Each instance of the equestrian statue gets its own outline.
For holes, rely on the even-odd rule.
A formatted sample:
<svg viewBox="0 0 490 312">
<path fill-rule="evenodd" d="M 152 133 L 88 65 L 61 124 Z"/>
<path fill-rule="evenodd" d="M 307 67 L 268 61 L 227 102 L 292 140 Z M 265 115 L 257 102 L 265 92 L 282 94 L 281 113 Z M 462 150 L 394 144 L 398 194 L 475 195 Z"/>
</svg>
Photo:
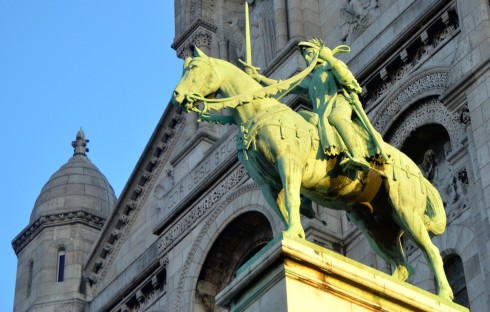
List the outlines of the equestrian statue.
<svg viewBox="0 0 490 312">
<path fill-rule="evenodd" d="M 431 241 L 431 235 L 442 235 L 446 226 L 446 216 L 442 200 L 437 190 L 423 175 L 418 167 L 409 157 L 385 142 L 366 116 L 358 97 L 361 88 L 346 64 L 334 57 L 337 52 L 347 53 L 350 49 L 345 45 L 329 50 L 320 39 L 298 43 L 307 64 L 306 69 L 289 79 L 278 81 L 262 76 L 251 63 L 250 47 L 247 41 L 247 62 L 242 62 L 244 70 L 226 61 L 209 57 L 195 46 L 193 57 L 185 58 L 183 75 L 173 93 L 172 102 L 187 112 L 198 112 L 198 121 L 222 124 L 236 124 L 240 130 L 237 142 L 238 158 L 252 179 L 259 185 L 266 200 L 283 221 L 288 234 L 304 239 L 305 235 L 300 218 L 300 212 L 311 218 L 316 212 L 302 204 L 301 195 L 322 206 L 345 211 L 349 219 L 364 233 L 375 252 L 395 268 L 393 275 L 404 282 L 413 271 L 404 253 L 400 240 L 403 233 L 408 234 L 424 254 L 435 275 L 439 296 L 452 301 L 453 294 L 443 268 L 443 262 L 438 249 Z M 288 106 L 279 102 L 280 98 L 290 93 L 304 93 L 310 100 L 314 111 L 295 112 Z"/>
</svg>

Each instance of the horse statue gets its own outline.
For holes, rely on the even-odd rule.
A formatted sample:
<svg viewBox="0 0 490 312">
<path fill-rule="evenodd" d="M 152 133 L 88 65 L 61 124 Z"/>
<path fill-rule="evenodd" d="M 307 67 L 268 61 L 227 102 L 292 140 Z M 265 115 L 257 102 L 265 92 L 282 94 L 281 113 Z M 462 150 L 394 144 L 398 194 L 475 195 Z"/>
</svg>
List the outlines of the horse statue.
<svg viewBox="0 0 490 312">
<path fill-rule="evenodd" d="M 382 143 L 384 152 L 391 156 L 388 163 L 371 163 L 372 168 L 366 172 L 359 170 L 347 170 L 340 165 L 342 155 L 334 157 L 328 156 L 319 148 L 319 136 L 317 127 L 300 114 L 280 102 L 269 94 L 285 91 L 279 87 L 271 91 L 270 87 L 265 88 L 236 66 L 226 61 L 209 57 L 194 47 L 194 56 L 185 60 L 182 78 L 173 92 L 172 103 L 179 106 L 187 112 L 194 111 L 199 113 L 199 121 L 238 125 L 240 134 L 237 144 L 239 160 L 250 176 L 260 187 L 268 203 L 284 221 L 287 233 L 296 237 L 306 238 L 300 219 L 301 195 L 323 206 L 339 210 L 345 210 L 349 219 L 364 233 L 375 252 L 395 268 L 393 275 L 404 282 L 413 271 L 404 254 L 400 239 L 405 231 L 419 247 L 427 259 L 435 275 L 439 296 L 452 301 L 453 294 L 444 272 L 442 259 L 438 249 L 431 241 L 430 235 L 440 235 L 445 231 L 446 215 L 440 195 L 430 182 L 424 178 L 416 164 L 408 156 L 386 143 Z M 219 112 L 227 108 L 228 116 Z M 314 214 L 311 209 L 303 212 Z"/>
</svg>

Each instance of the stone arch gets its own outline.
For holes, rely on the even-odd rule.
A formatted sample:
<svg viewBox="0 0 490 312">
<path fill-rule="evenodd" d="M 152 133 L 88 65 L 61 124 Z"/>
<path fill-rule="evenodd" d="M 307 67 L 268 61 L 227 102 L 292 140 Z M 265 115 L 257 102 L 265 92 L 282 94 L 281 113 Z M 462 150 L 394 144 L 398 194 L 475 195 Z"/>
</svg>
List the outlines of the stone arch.
<svg viewBox="0 0 490 312">
<path fill-rule="evenodd" d="M 272 229 L 266 217 L 261 213 L 257 211 L 247 211 L 237 216 L 222 229 L 214 241 L 207 253 L 199 274 L 192 305 L 192 311 L 208 311 L 210 310 L 217 311 L 221 310 L 215 304 L 214 298 L 218 292 L 231 282 L 235 275 L 236 270 L 267 244 L 273 238 Z"/>
<path fill-rule="evenodd" d="M 413 131 L 423 126 L 430 124 L 439 124 L 446 130 L 449 136 L 451 149 L 446 152 L 458 150 L 463 147 L 465 136 L 464 124 L 458 122 L 458 114 L 450 112 L 436 97 L 428 97 L 419 100 L 418 102 L 409 106 L 405 106 L 403 112 L 397 115 L 396 125 L 392 124 L 390 129 L 385 129 L 384 133 L 389 143 L 399 149 Z"/>
<path fill-rule="evenodd" d="M 271 227 L 273 237 L 283 229 L 283 224 L 275 214 L 271 210 L 263 197 L 259 188 L 254 182 L 240 187 L 229 195 L 226 199 L 218 204 L 213 211 L 204 222 L 204 225 L 197 236 L 185 260 L 179 279 L 174 307 L 173 311 L 183 311 L 184 306 L 190 306 L 195 296 L 195 290 L 203 264 L 207 254 L 222 231 L 225 228 L 239 216 L 247 212 L 257 212 L 263 215 L 267 220 Z"/>
<path fill-rule="evenodd" d="M 415 73 L 400 82 L 400 85 L 387 95 L 383 101 L 381 101 L 374 116 L 372 118 L 373 125 L 383 136 L 387 131 L 406 109 L 410 107 L 415 103 L 426 97 L 435 96 L 439 96 L 445 90 L 449 67 L 447 66 L 439 66 Z"/>
<path fill-rule="evenodd" d="M 449 111 L 440 101 L 433 97 L 429 97 L 421 100 L 410 107 L 406 107 L 403 115 L 397 114 L 397 126 L 392 124 L 391 128 L 384 131 L 387 141 L 396 148 L 400 149 L 405 141 L 413 131 L 423 126 L 431 124 L 437 124 L 442 126 L 448 133 L 450 141 L 450 149 L 445 152 L 449 152 L 459 151 L 464 145 L 466 134 L 463 124 L 458 121 L 458 115 Z"/>
</svg>

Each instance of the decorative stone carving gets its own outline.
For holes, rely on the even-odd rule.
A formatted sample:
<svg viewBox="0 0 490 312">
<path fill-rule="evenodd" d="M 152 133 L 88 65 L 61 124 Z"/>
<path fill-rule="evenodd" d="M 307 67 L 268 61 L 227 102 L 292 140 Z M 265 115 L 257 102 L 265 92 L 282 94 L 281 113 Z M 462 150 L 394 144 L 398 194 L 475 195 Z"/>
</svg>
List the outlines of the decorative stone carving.
<svg viewBox="0 0 490 312">
<path fill-rule="evenodd" d="M 177 51 L 178 57 L 184 59 L 187 57 L 192 56 L 192 47 L 195 46 L 199 47 L 199 48 L 209 52 L 211 44 L 212 38 L 212 33 L 206 29 L 202 28 L 194 32 L 191 37 L 187 40 L 181 46 Z"/>
<path fill-rule="evenodd" d="M 97 251 L 93 253 L 94 257 L 88 260 L 87 266 L 89 269 L 89 279 L 93 294 L 95 293 L 100 285 L 99 282 L 106 274 L 108 269 L 114 260 L 115 256 L 142 207 L 142 202 L 144 202 L 149 192 L 145 191 L 152 188 L 152 184 L 155 180 L 150 177 L 143 179 L 145 182 L 143 192 L 136 198 L 128 198 L 125 203 L 123 202 L 115 208 L 119 213 L 119 217 L 113 219 L 113 222 L 107 226 L 106 231 L 112 234 L 105 236 L 103 235 L 99 243 L 96 247 Z M 183 130 L 183 118 L 181 110 L 177 110 L 165 130 L 161 131 L 159 141 L 164 142 L 169 146 L 173 146 L 179 133 Z M 170 148 L 163 151 L 159 150 L 158 146 L 155 146 L 153 151 L 149 151 L 150 154 L 159 155 L 152 158 L 143 166 L 152 176 L 159 175 L 163 167 L 170 154 Z M 112 247 L 112 252 L 108 253 L 104 250 L 106 245 L 110 240 Z M 96 266 L 97 257 L 102 257 L 105 259 L 101 266 Z M 136 178 L 136 181 L 141 181 L 144 171 L 140 177 Z M 118 230 L 117 235 L 113 235 L 113 230 Z M 127 194 L 132 194 L 130 189 Z M 135 193 L 133 188 L 133 194 Z"/>
<path fill-rule="evenodd" d="M 277 43 L 276 42 L 276 32 L 273 1 L 263 1 L 257 2 L 256 0 L 250 15 L 251 37 L 253 44 L 252 52 L 253 64 L 264 69 L 267 67 L 275 55 Z"/>
<path fill-rule="evenodd" d="M 146 309 L 154 304 L 156 300 L 164 294 L 166 282 L 166 268 L 168 264 L 168 257 L 165 256 L 160 259 L 160 265 L 151 272 L 148 275 L 145 279 L 136 286 L 126 290 L 125 292 L 118 295 L 122 298 L 122 302 L 118 302 L 117 305 L 104 309 L 104 311 L 118 312 L 129 311 L 127 312 L 142 311 L 146 311 Z"/>
<path fill-rule="evenodd" d="M 106 253 L 111 253 L 113 249 L 113 245 L 108 243 L 107 242 L 104 246 L 104 248 L 103 248 Z M 100 264 L 102 264 L 101 262 Z"/>
<path fill-rule="evenodd" d="M 194 224 L 204 216 L 218 201 L 232 189 L 249 177 L 242 166 L 239 166 L 209 194 L 207 195 L 198 203 L 178 222 L 161 237 L 158 242 L 158 250 L 159 254 L 164 252 L 177 241 L 179 237 L 186 234 Z"/>
<path fill-rule="evenodd" d="M 471 122 L 469 111 L 469 110 L 466 104 L 462 106 L 458 112 L 459 118 L 459 120 L 462 124 L 467 125 Z"/>
<path fill-rule="evenodd" d="M 190 21 L 191 23 L 196 20 L 201 19 L 209 23 L 214 23 L 214 15 L 215 9 L 214 0 L 192 0 L 190 4 L 190 8 L 189 13 Z"/>
<path fill-rule="evenodd" d="M 182 295 L 184 287 L 184 279 L 188 276 L 188 272 L 193 260 L 195 254 L 198 248 L 202 248 L 200 247 L 202 240 L 207 233 L 211 225 L 216 219 L 219 214 L 235 199 L 244 194 L 253 190 L 258 190 L 259 188 L 257 184 L 253 183 L 248 183 L 234 190 L 225 200 L 220 202 L 217 206 L 211 209 L 212 213 L 208 216 L 198 236 L 194 241 L 190 251 L 185 262 L 181 273 L 179 279 L 177 289 L 177 297 L 172 311 L 181 311 L 180 307 L 181 305 Z M 244 171 L 244 168 L 240 167 L 238 168 Z"/>
<path fill-rule="evenodd" d="M 36 234 L 46 227 L 55 226 L 61 225 L 67 222 L 73 223 L 78 222 L 82 223 L 87 224 L 95 228 L 100 230 L 104 224 L 105 220 L 98 217 L 89 213 L 82 211 L 75 212 L 70 212 L 47 216 L 43 216 L 26 228 L 13 240 L 12 245 L 14 250 L 17 255 Z"/>
<path fill-rule="evenodd" d="M 76 136 L 76 140 L 72 142 L 72 147 L 74 147 L 74 155 L 86 155 L 87 152 L 89 152 L 89 148 L 87 148 L 87 144 L 90 141 L 86 139 L 84 133 L 82 129 L 80 129 L 77 134 Z"/>
<path fill-rule="evenodd" d="M 373 75 L 366 80 L 362 79 L 361 84 L 368 91 L 362 94 L 363 103 L 368 107 L 379 101 L 392 90 L 394 85 L 419 67 L 427 58 L 430 55 L 440 48 L 446 43 L 448 38 L 456 34 L 459 29 L 458 17 L 453 1 L 442 10 L 436 12 L 440 16 L 435 16 L 431 22 L 425 25 L 423 29 L 403 41 L 399 48 L 401 51 L 399 55 L 392 56 L 388 59 L 380 62 L 384 66 L 376 71 Z M 416 51 L 413 55 L 408 54 L 408 51 Z"/>
<path fill-rule="evenodd" d="M 424 156 L 423 161 L 419 166 L 420 169 L 425 178 L 431 182 L 432 183 L 436 182 L 435 181 L 438 177 L 438 165 L 436 160 L 436 156 L 435 152 L 431 149 L 429 149 L 425 152 Z"/>
<path fill-rule="evenodd" d="M 235 45 L 237 58 L 244 59 L 246 47 L 245 43 L 245 39 L 244 32 L 240 29 L 238 21 L 238 16 L 236 12 L 235 15 L 231 17 L 227 17 L 226 22 L 227 22 L 229 26 L 231 31 L 229 37 L 233 42 L 234 47 Z"/>
<path fill-rule="evenodd" d="M 100 268 L 103 264 L 104 260 L 103 258 L 99 257 L 98 257 L 95 263 L 96 267 Z"/>
<path fill-rule="evenodd" d="M 462 168 L 457 174 L 457 179 L 465 186 L 467 186 L 469 182 L 467 173 L 466 168 Z"/>
<path fill-rule="evenodd" d="M 361 35 L 375 20 L 380 14 L 379 0 L 347 0 L 341 9 L 340 15 L 341 19 L 341 41 L 350 43 Z"/>
<path fill-rule="evenodd" d="M 458 118 L 457 114 L 449 112 L 446 107 L 435 98 L 430 98 L 421 104 L 404 116 L 403 120 L 398 121 L 401 126 L 396 129 L 390 140 L 391 144 L 399 149 L 411 132 L 423 125 L 431 123 L 437 123 L 443 125 L 448 132 L 450 139 L 450 147 L 448 147 L 447 153 L 458 150 L 462 147 L 466 135 L 462 124 L 458 122 Z M 388 118 L 395 119 L 397 113 L 400 111 L 403 104 L 403 99 L 410 96 L 411 93 L 417 91 L 412 89 L 400 95 L 397 101 L 392 102 L 384 112 L 383 116 L 376 124 L 376 128 L 381 129 L 387 129 Z"/>
<path fill-rule="evenodd" d="M 156 208 L 160 208 L 159 218 L 163 220 L 179 206 L 187 196 L 196 190 L 207 179 L 211 176 L 213 172 L 227 161 L 236 153 L 236 147 L 237 135 L 234 134 L 229 136 L 219 144 L 213 152 L 205 157 L 194 169 L 181 180 L 166 191 L 161 198 L 157 198 Z M 162 192 L 158 192 L 157 197 L 158 195 Z"/>
</svg>

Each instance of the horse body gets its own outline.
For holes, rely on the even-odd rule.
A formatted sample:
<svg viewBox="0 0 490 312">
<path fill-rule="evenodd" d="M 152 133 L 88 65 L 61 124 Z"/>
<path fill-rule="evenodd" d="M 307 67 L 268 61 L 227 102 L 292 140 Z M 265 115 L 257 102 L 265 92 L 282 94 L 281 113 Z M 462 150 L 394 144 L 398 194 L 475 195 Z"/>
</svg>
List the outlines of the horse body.
<svg viewBox="0 0 490 312">
<path fill-rule="evenodd" d="M 405 230 L 421 249 L 431 265 L 436 277 L 440 296 L 451 300 L 452 292 L 446 278 L 438 249 L 431 242 L 429 232 L 436 235 L 444 231 L 446 218 L 441 198 L 435 189 L 421 174 L 417 166 L 405 155 L 386 143 L 383 147 L 387 154 L 391 155 L 391 164 L 378 165 L 372 164 L 376 169 L 365 172 L 344 169 L 340 164 L 340 157 L 327 157 L 320 148 L 317 128 L 300 115 L 274 98 L 252 95 L 263 88 L 237 67 L 225 61 L 210 58 L 198 51 L 198 56 L 186 60 L 183 76 L 173 95 L 172 102 L 186 109 L 196 109 L 192 94 L 198 93 L 205 96 L 216 92 L 224 99 L 244 95 L 243 103 L 229 106 L 223 104 L 213 107 L 213 101 L 204 101 L 205 110 L 228 108 L 231 113 L 231 121 L 239 126 L 241 135 L 237 143 L 239 159 L 253 180 L 260 186 L 267 201 L 285 223 L 288 233 L 305 238 L 300 218 L 301 194 L 323 206 L 346 211 L 351 222 L 355 223 L 366 236 L 375 252 L 395 267 L 394 276 L 405 281 L 409 274 L 409 267 L 400 242 L 401 236 Z M 200 120 L 215 121 L 212 116 L 203 114 Z"/>
</svg>

